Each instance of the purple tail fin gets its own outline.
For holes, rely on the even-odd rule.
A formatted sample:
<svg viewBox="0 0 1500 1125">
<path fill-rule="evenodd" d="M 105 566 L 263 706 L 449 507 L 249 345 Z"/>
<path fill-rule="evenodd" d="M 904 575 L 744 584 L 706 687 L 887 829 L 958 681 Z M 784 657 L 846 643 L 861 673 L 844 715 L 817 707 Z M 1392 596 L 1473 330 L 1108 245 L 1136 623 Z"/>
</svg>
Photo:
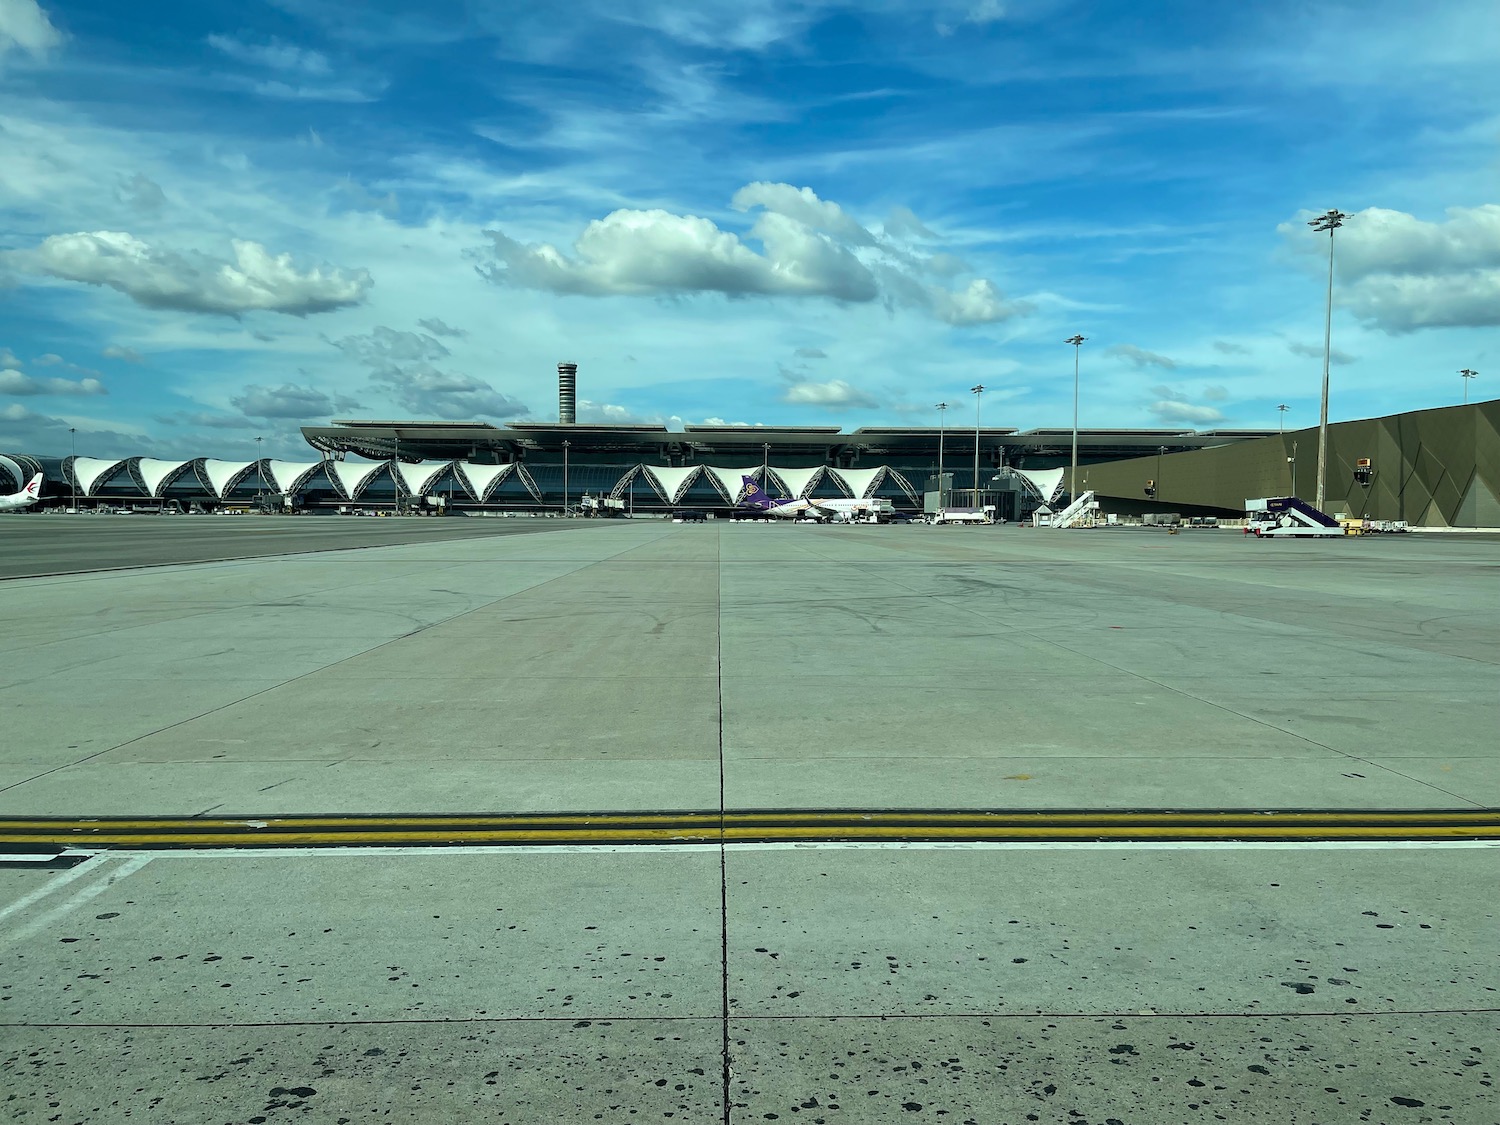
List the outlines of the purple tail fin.
<svg viewBox="0 0 1500 1125">
<path fill-rule="evenodd" d="M 748 475 L 744 475 L 741 480 L 744 487 L 744 496 L 739 506 L 765 511 L 774 506 L 774 502 L 755 480 L 754 478 Z"/>
</svg>

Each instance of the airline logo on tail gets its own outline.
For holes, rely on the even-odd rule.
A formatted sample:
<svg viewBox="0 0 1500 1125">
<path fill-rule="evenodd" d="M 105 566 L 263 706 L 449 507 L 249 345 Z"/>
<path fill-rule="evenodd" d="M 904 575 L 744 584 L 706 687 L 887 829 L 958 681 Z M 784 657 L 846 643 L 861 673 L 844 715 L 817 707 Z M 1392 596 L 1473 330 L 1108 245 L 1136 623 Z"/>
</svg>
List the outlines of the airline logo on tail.
<svg viewBox="0 0 1500 1125">
<path fill-rule="evenodd" d="M 742 478 L 743 492 L 744 494 L 739 506 L 767 512 L 778 504 L 765 492 L 754 478 L 746 474 Z"/>
<path fill-rule="evenodd" d="M 36 503 L 40 497 L 43 478 L 43 473 L 37 473 L 31 479 L 24 489 L 19 492 L 0 499 L 0 511 L 7 510 L 16 510 L 28 507 Z"/>
</svg>

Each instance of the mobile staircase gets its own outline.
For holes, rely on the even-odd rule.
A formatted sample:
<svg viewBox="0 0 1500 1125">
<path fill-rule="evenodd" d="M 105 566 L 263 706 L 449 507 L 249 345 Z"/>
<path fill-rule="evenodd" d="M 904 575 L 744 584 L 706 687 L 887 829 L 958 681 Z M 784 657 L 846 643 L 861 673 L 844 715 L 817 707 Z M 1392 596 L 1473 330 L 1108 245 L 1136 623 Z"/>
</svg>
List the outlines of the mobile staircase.
<svg viewBox="0 0 1500 1125">
<path fill-rule="evenodd" d="M 1246 509 L 1249 519 L 1244 532 L 1263 538 L 1308 538 L 1341 537 L 1347 533 L 1339 521 L 1296 497 L 1276 497 L 1246 500 Z"/>
<path fill-rule="evenodd" d="M 1095 492 L 1091 490 L 1082 493 L 1060 512 L 1051 517 L 1050 527 L 1057 528 L 1092 527 L 1095 521 L 1095 514 L 1099 507 L 1095 499 Z"/>
</svg>

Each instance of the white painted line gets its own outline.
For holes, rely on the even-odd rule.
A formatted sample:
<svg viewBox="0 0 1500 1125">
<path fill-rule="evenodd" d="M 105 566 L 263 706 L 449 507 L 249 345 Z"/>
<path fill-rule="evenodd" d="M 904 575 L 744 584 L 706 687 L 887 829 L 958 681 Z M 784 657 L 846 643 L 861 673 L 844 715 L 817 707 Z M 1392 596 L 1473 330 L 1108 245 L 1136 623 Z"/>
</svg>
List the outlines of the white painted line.
<svg viewBox="0 0 1500 1125">
<path fill-rule="evenodd" d="M 102 865 L 94 868 L 94 873 L 108 875 L 85 886 L 64 902 L 15 929 L 0 936 L 0 944 L 7 944 L 23 940 L 45 929 L 79 907 L 98 896 L 118 882 L 146 866 L 154 857 L 148 854 L 132 854 L 122 857 L 124 861 L 112 868 L 107 868 Z M 92 859 L 74 870 L 79 871 L 93 863 Z"/>
<path fill-rule="evenodd" d="M 35 890 L 0 909 L 0 922 L 11 915 L 22 911 L 66 885 L 78 879 L 90 876 L 102 866 L 107 863 L 111 853 L 101 851 L 83 863 L 62 872 Z"/>
<path fill-rule="evenodd" d="M 1333 841 L 972 841 L 731 842 L 725 845 L 728 852 L 758 851 L 887 850 L 926 851 L 1057 850 L 1109 851 L 1238 850 L 1450 850 L 1500 847 L 1500 841 L 1485 840 Z M 96 858 L 108 855 L 149 856 L 157 860 L 194 859 L 248 859 L 334 857 L 441 857 L 455 855 L 503 856 L 509 854 L 632 854 L 665 852 L 669 854 L 718 853 L 718 842 L 711 840 L 702 842 L 583 845 L 526 845 L 392 846 L 166 849 L 115 849 L 96 853 Z M 84 854 L 82 848 L 70 854 Z"/>
</svg>

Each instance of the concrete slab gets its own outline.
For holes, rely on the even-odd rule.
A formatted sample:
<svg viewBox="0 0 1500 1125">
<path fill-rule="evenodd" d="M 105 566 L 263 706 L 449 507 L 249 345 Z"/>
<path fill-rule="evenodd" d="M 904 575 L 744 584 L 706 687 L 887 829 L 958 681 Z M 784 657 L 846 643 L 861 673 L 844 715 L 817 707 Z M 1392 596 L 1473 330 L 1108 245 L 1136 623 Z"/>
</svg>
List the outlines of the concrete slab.
<svg viewBox="0 0 1500 1125">
<path fill-rule="evenodd" d="M 503 857 L 435 852 L 425 855 L 369 855 L 327 851 L 297 858 L 224 855 L 203 859 L 167 855 L 133 870 L 129 858 L 111 858 L 0 928 L 7 965 L 0 1020 L 13 1023 L 203 1024 L 509 1018 L 716 1017 L 720 1010 L 719 863 L 713 851 L 651 850 L 620 853 L 527 853 Z"/>
<path fill-rule="evenodd" d="M 730 1004 L 734 1015 L 1079 1014 L 1153 1012 L 1182 1014 L 1213 1013 L 1389 1012 L 1494 1008 L 1500 991 L 1495 904 L 1473 892 L 1494 877 L 1496 850 L 1213 850 L 893 849 L 731 851 L 728 857 Z"/>
<path fill-rule="evenodd" d="M 995 1122 L 1164 1123 L 1237 1122 L 1285 1125 L 1344 1122 L 1396 1125 L 1419 1121 L 1461 1123 L 1492 1120 L 1494 1048 L 1500 1023 L 1491 1015 L 1392 1018 L 1310 1017 L 1210 1019 L 1164 1018 L 958 1018 L 855 1020 L 764 1020 L 734 1023 L 735 1077 L 731 1103 L 734 1121 L 760 1121 L 774 1115 L 784 1121 L 886 1123 L 938 1120 L 977 1125 Z"/>
<path fill-rule="evenodd" d="M 718 1020 L 566 1020 L 562 1021 L 353 1024 L 284 1027 L 8 1028 L 0 1055 L 9 1107 L 19 1121 L 191 1121 L 296 1120 L 324 1125 L 385 1119 L 430 1122 L 720 1121 L 722 1114 Z"/>
</svg>

